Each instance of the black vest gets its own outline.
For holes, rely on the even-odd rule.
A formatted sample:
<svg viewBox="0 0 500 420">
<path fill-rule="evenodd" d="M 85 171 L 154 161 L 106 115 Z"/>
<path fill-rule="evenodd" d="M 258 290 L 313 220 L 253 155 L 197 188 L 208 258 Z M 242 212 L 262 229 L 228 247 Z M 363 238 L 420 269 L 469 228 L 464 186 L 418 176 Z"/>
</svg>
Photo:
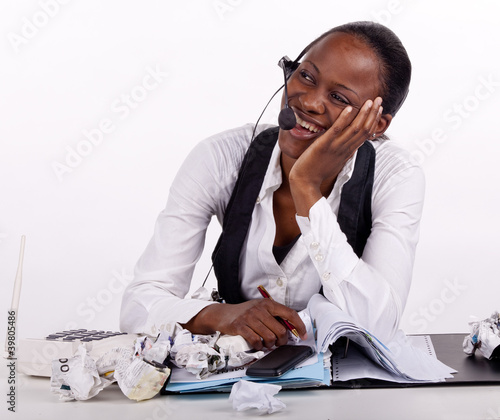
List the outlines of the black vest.
<svg viewBox="0 0 500 420">
<path fill-rule="evenodd" d="M 278 137 L 279 127 L 272 127 L 260 133 L 252 142 L 243 160 L 235 186 L 225 211 L 223 223 L 223 230 L 212 255 L 214 270 L 218 283 L 219 294 L 228 303 L 239 303 L 243 301 L 240 291 L 239 264 L 241 250 L 246 237 L 251 220 L 252 213 L 268 167 L 271 155 Z M 365 142 L 358 150 L 353 173 L 351 178 L 343 187 L 337 220 L 349 243 L 357 255 L 361 256 L 372 227 L 371 200 L 374 175 L 375 157 L 375 150 L 369 142 Z"/>
</svg>

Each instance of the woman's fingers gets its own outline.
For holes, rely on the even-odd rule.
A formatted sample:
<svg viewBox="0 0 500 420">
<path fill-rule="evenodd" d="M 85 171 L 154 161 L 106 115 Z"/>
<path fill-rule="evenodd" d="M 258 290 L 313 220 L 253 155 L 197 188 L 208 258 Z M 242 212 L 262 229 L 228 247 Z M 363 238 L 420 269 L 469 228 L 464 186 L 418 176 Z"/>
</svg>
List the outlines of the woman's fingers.
<svg viewBox="0 0 500 420">
<path fill-rule="evenodd" d="M 264 299 L 259 301 L 253 306 L 253 310 L 248 312 L 246 320 L 248 325 L 262 340 L 262 346 L 269 348 L 286 344 L 288 340 L 288 329 L 283 321 L 285 319 L 296 328 L 301 338 L 306 338 L 306 327 L 296 311 L 271 300 Z"/>
<path fill-rule="evenodd" d="M 377 127 L 380 120 L 382 108 L 381 107 L 382 99 L 378 97 L 373 101 L 368 99 L 350 124 L 344 129 L 339 137 L 339 142 L 348 149 L 352 153 L 368 139 L 373 137 L 373 133 L 376 132 Z"/>
<path fill-rule="evenodd" d="M 287 330 L 277 319 L 271 316 L 260 318 L 253 318 L 251 323 L 248 325 L 252 330 L 256 337 L 252 338 L 254 342 L 251 343 L 254 348 L 259 350 L 263 347 L 270 348 L 285 344 L 288 340 Z"/>
<path fill-rule="evenodd" d="M 376 115 L 372 124 L 372 126 L 370 130 L 371 136 L 373 138 L 377 137 L 378 125 L 379 122 L 382 116 L 383 108 L 383 106 L 379 105 L 377 109 Z"/>
<path fill-rule="evenodd" d="M 356 115 L 353 115 L 353 109 L 349 106 L 345 108 L 334 123 L 320 139 L 323 143 L 328 144 L 336 148 L 344 148 L 352 153 L 367 139 L 371 138 L 376 131 L 382 112 L 382 98 L 378 97 L 374 101 L 370 100 L 366 101 Z"/>
<path fill-rule="evenodd" d="M 366 138 L 364 139 L 373 138 L 373 134 L 376 134 L 378 125 L 382 114 L 383 108 L 381 105 L 382 103 L 382 98 L 378 97 L 375 100 L 368 114 L 364 125 Z"/>
<path fill-rule="evenodd" d="M 306 338 L 306 328 L 296 311 L 269 299 L 257 299 L 234 305 L 223 304 L 219 305 L 211 305 L 207 310 L 207 315 L 211 320 L 212 328 L 223 333 L 233 335 L 240 335 L 244 337 L 254 349 L 260 350 L 264 347 L 270 348 L 285 344 L 288 340 L 288 331 L 285 326 L 277 317 L 285 319 L 294 325 L 302 338 Z"/>
</svg>

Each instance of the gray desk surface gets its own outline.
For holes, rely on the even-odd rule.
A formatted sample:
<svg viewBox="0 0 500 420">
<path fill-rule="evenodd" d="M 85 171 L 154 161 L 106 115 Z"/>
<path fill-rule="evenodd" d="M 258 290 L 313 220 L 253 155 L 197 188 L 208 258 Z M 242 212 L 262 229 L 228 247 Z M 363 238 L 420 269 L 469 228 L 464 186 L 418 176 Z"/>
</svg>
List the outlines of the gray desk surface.
<svg viewBox="0 0 500 420">
<path fill-rule="evenodd" d="M 8 412 L 4 401 L 0 418 L 5 419 L 48 419 L 52 420 L 107 419 L 133 420 L 186 419 L 262 419 L 267 417 L 274 419 L 326 419 L 382 419 L 386 420 L 467 419 L 500 419 L 500 386 L 461 386 L 376 389 L 312 389 L 297 391 L 280 391 L 277 396 L 287 405 L 286 409 L 268 416 L 260 416 L 256 410 L 236 412 L 228 401 L 228 394 L 210 394 L 158 396 L 150 400 L 139 403 L 128 400 L 116 386 L 109 387 L 91 400 L 85 401 L 61 402 L 56 395 L 50 393 L 50 382 L 48 378 L 29 377 L 18 373 L 17 377 L 16 414 Z M 3 366 L 2 375 L 3 390 L 7 389 L 6 370 Z"/>
</svg>

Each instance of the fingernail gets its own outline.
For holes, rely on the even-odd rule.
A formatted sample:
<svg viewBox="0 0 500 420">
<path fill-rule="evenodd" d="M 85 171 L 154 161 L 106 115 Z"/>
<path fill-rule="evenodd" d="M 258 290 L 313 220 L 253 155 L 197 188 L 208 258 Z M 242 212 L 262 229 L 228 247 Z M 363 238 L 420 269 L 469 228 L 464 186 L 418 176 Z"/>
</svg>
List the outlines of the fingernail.
<svg viewBox="0 0 500 420">
<path fill-rule="evenodd" d="M 381 115 L 383 110 L 383 108 L 381 105 L 378 110 L 378 115 Z"/>
<path fill-rule="evenodd" d="M 369 100 L 368 100 L 366 105 L 368 110 L 369 109 L 373 106 L 373 101 Z"/>
<path fill-rule="evenodd" d="M 352 107 L 350 106 L 349 105 L 346 109 L 346 112 L 350 113 L 352 111 Z"/>
</svg>

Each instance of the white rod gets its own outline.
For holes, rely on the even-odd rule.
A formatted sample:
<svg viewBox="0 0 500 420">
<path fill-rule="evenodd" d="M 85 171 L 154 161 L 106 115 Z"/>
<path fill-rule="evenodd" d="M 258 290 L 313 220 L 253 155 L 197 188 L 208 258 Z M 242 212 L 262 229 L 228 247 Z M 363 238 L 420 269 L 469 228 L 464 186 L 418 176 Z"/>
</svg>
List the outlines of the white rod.
<svg viewBox="0 0 500 420">
<path fill-rule="evenodd" d="M 17 313 L 19 305 L 21 288 L 22 282 L 22 274 L 24 257 L 25 241 L 25 234 L 21 238 L 21 246 L 20 250 L 18 266 L 14 285 L 14 289 L 12 298 L 11 309 L 16 311 L 16 319 L 17 317 Z"/>
<path fill-rule="evenodd" d="M 20 297 L 22 281 L 22 274 L 24 257 L 25 241 L 25 235 L 22 235 L 18 266 L 15 279 L 11 306 L 10 311 L 15 311 L 14 328 L 15 337 L 17 335 L 17 324 L 18 312 Z M 9 330 L 7 330 L 5 345 L 5 349 L 4 358 L 12 358 L 11 354 L 8 352 L 9 344 Z"/>
</svg>

